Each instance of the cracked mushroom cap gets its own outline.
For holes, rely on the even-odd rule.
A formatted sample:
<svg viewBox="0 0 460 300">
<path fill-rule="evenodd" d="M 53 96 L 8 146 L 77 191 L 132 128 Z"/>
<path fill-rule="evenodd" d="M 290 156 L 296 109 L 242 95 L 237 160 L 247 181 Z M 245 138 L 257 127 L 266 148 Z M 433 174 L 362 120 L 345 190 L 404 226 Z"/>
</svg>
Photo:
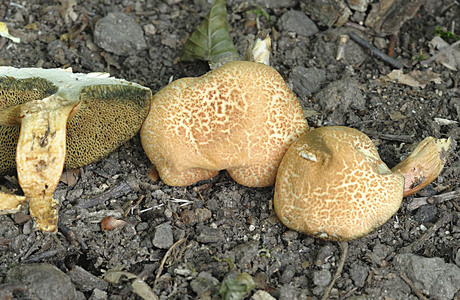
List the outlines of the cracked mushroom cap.
<svg viewBox="0 0 460 300">
<path fill-rule="evenodd" d="M 404 185 L 404 177 L 400 174 L 393 173 L 381 160 L 373 143 L 366 135 L 354 129 L 336 126 L 318 128 L 308 132 L 291 145 L 285 156 L 279 168 L 275 187 L 274 204 L 275 212 L 284 225 L 294 230 L 328 240 L 346 241 L 362 237 L 385 223 L 399 208 L 403 197 Z"/>
<path fill-rule="evenodd" d="M 107 155 L 131 138 L 139 129 L 148 112 L 151 98 L 151 91 L 143 86 L 123 80 L 110 77 L 105 73 L 95 73 L 83 74 L 73 73 L 68 69 L 48 69 L 0 67 L 0 174 L 15 172 L 16 165 L 15 160 L 20 128 L 19 114 L 21 106 L 34 100 L 40 100 L 55 95 L 67 100 L 69 105 L 75 106 L 67 125 L 66 139 L 67 145 L 65 164 L 66 168 L 75 168 L 86 165 L 99 160 Z"/>
<path fill-rule="evenodd" d="M 176 186 L 186 186 L 201 180 L 212 178 L 221 170 L 226 170 L 234 180 L 243 185 L 257 187 L 273 185 L 277 168 L 285 152 L 294 140 L 308 130 L 301 106 L 278 72 L 271 67 L 260 63 L 241 61 L 228 63 L 200 77 L 179 79 L 170 84 L 154 95 L 150 112 L 141 129 L 141 139 L 144 150 L 156 168 L 161 178 L 166 184 Z"/>
</svg>

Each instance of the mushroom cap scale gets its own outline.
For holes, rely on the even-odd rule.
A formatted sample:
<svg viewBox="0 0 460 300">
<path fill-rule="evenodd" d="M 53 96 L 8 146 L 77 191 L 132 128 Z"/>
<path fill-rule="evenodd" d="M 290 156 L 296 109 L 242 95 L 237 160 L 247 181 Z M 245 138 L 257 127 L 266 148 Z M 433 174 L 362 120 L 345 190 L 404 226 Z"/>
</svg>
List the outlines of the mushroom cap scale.
<svg viewBox="0 0 460 300">
<path fill-rule="evenodd" d="M 289 145 L 308 128 L 299 103 L 277 71 L 264 64 L 242 61 L 228 63 L 198 78 L 185 78 L 174 81 L 154 95 L 150 112 L 141 129 L 141 139 L 144 150 L 157 169 L 161 178 L 167 185 L 184 186 L 215 176 L 219 170 L 227 170 L 234 180 L 246 186 L 267 186 L 273 184 L 277 167 Z"/>
<path fill-rule="evenodd" d="M 403 197 L 404 179 L 402 175 L 392 173 L 385 164 L 381 161 L 376 148 L 370 139 L 365 135 L 354 129 L 336 126 L 318 128 L 308 132 L 292 144 L 288 150 L 278 170 L 275 188 L 274 205 L 276 213 L 282 222 L 289 228 L 324 239 L 344 241 L 359 238 L 385 223 L 399 208 Z"/>
</svg>

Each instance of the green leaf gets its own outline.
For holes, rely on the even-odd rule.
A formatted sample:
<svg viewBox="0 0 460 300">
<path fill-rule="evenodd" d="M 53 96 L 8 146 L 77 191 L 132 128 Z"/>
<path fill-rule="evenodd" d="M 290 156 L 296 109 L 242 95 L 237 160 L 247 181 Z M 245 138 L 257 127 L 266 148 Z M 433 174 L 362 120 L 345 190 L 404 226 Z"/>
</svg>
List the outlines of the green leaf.
<svg viewBox="0 0 460 300">
<path fill-rule="evenodd" d="M 181 57 L 181 60 L 191 62 L 197 60 L 203 60 L 208 61 L 212 64 L 217 64 L 229 61 L 234 60 L 239 56 L 237 51 L 229 34 L 230 27 L 227 21 L 227 15 L 226 0 L 216 0 L 203 21 L 192 34 L 185 44 L 184 48 L 184 52 Z"/>
<path fill-rule="evenodd" d="M 219 290 L 220 294 L 224 300 L 237 300 L 241 299 L 252 290 L 255 288 L 255 283 L 252 277 L 247 273 L 242 273 L 237 275 L 236 274 L 232 274 L 227 277 L 223 281 Z"/>
</svg>

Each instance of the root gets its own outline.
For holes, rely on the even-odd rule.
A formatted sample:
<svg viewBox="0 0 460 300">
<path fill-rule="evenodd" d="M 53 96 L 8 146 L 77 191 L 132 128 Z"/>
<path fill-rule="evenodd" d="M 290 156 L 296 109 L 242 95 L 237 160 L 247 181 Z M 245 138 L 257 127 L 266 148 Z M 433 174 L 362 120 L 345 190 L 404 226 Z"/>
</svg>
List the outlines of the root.
<svg viewBox="0 0 460 300">
<path fill-rule="evenodd" d="M 332 280 L 325 290 L 323 296 L 322 295 L 322 300 L 326 300 L 328 298 L 331 291 L 335 283 L 335 282 L 339 277 L 343 269 L 345 261 L 347 256 L 348 250 L 348 243 L 349 242 L 345 241 L 343 242 L 339 242 L 339 245 L 341 249 L 342 254 L 341 255 L 337 269 Z"/>
</svg>

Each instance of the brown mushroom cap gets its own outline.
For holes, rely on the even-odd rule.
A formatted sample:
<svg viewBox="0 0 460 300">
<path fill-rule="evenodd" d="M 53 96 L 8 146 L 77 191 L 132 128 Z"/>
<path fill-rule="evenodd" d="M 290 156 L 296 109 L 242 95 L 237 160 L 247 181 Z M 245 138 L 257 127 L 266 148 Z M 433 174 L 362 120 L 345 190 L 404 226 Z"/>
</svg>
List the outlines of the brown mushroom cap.
<svg viewBox="0 0 460 300">
<path fill-rule="evenodd" d="M 370 139 L 364 134 L 354 129 L 336 126 L 318 128 L 308 132 L 291 145 L 283 159 L 278 171 L 275 189 L 274 202 L 275 212 L 282 222 L 289 228 L 321 238 L 328 240 L 345 241 L 361 237 L 385 223 L 399 208 L 403 197 L 404 185 L 404 177 L 399 174 L 392 173 L 388 167 L 381 161 L 376 148 Z"/>
<path fill-rule="evenodd" d="M 217 175 L 218 171 L 226 169 L 235 181 L 246 186 L 266 186 L 273 185 L 277 168 L 286 150 L 293 141 L 308 129 L 300 104 L 280 75 L 275 69 L 263 64 L 244 61 L 228 63 L 198 78 L 184 78 L 173 82 L 154 95 L 150 112 L 141 129 L 141 139 L 144 150 L 158 171 L 161 178 L 166 184 L 176 186 L 185 186 Z"/>
</svg>

